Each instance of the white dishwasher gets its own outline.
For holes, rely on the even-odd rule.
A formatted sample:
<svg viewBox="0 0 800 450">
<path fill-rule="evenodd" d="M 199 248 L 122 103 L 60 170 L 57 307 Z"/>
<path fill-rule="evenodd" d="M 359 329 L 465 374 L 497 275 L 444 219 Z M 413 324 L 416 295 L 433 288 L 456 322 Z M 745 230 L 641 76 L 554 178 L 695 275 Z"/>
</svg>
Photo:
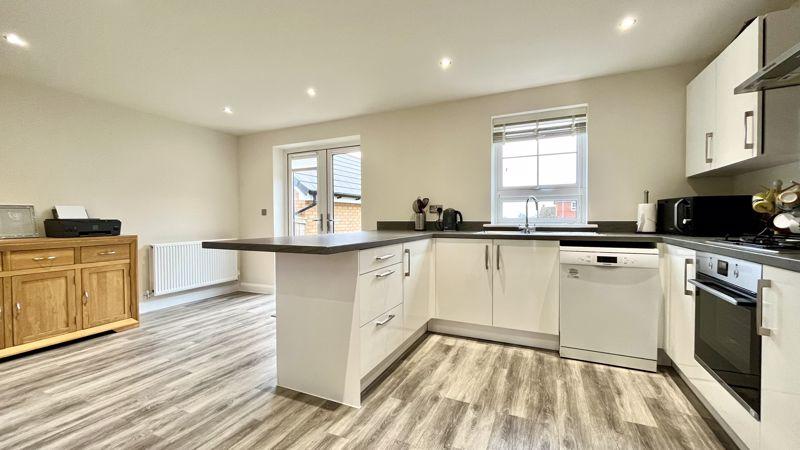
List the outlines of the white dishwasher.
<svg viewBox="0 0 800 450">
<path fill-rule="evenodd" d="M 562 245 L 560 249 L 560 353 L 562 357 L 656 372 L 657 358 L 658 321 L 661 299 L 658 252 L 657 248 L 587 247 Z"/>
</svg>

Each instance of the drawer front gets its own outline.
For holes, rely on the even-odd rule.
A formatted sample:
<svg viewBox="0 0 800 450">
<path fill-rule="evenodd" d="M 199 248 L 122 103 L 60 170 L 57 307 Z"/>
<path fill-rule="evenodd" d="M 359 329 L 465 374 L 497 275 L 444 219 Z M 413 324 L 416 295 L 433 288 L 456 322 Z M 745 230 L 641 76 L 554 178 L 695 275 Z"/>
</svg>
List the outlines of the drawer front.
<svg viewBox="0 0 800 450">
<path fill-rule="evenodd" d="M 31 250 L 11 252 L 10 259 L 10 270 L 21 270 L 30 269 L 47 268 L 56 266 L 71 265 L 75 263 L 74 248 L 61 248 L 59 249 Z"/>
<path fill-rule="evenodd" d="M 119 245 L 89 246 L 81 248 L 81 262 L 86 263 L 99 262 L 130 259 L 130 249 L 129 245 L 121 244 Z"/>
<path fill-rule="evenodd" d="M 403 292 L 402 281 L 402 264 L 397 264 L 365 274 L 359 276 L 358 284 L 360 305 L 360 325 L 363 325 L 394 307 L 402 303 Z"/>
<path fill-rule="evenodd" d="M 402 262 L 402 244 L 381 247 L 359 251 L 359 273 L 362 274 L 386 267 Z"/>
<path fill-rule="evenodd" d="M 361 369 L 360 373 L 362 377 L 374 368 L 403 343 L 403 329 L 402 322 L 403 316 L 402 305 L 398 305 L 393 309 L 362 326 L 360 330 L 361 360 Z"/>
</svg>

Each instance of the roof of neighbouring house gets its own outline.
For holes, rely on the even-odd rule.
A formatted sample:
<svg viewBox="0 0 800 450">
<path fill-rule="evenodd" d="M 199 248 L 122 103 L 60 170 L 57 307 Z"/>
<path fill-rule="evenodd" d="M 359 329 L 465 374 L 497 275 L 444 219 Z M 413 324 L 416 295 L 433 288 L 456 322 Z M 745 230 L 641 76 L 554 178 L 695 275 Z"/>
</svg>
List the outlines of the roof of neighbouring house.
<svg viewBox="0 0 800 450">
<path fill-rule="evenodd" d="M 333 173 L 334 196 L 341 196 L 353 198 L 361 198 L 361 152 L 335 154 L 332 159 Z M 317 174 L 316 170 L 309 170 L 307 171 L 295 171 L 295 184 L 303 193 L 307 194 L 311 191 L 317 191 Z"/>
</svg>

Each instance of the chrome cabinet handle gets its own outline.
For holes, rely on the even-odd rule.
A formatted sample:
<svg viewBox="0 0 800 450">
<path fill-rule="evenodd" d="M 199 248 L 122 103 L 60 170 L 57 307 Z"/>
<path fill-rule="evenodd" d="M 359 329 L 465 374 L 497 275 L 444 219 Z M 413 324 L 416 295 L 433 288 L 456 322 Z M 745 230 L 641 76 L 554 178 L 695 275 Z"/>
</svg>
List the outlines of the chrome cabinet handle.
<svg viewBox="0 0 800 450">
<path fill-rule="evenodd" d="M 500 245 L 497 245 L 496 252 L 497 250 L 496 259 L 496 270 L 499 271 L 500 271 L 501 266 L 500 265 Z"/>
<path fill-rule="evenodd" d="M 22 306 L 21 305 L 19 302 L 16 302 L 15 306 L 16 310 L 16 317 L 20 317 L 19 316 L 21 313 Z"/>
<path fill-rule="evenodd" d="M 376 326 L 381 326 L 385 325 L 395 318 L 395 315 L 393 314 L 389 314 L 387 318 L 381 321 L 374 322 Z"/>
<path fill-rule="evenodd" d="M 407 268 L 405 273 L 405 277 L 410 277 L 411 273 L 411 258 L 410 249 L 404 249 L 404 253 L 407 259 Z"/>
<path fill-rule="evenodd" d="M 384 278 L 389 276 L 394 273 L 395 273 L 395 270 L 391 270 L 381 273 L 375 275 L 376 278 Z"/>
<path fill-rule="evenodd" d="M 757 285 L 756 314 L 757 334 L 761 336 L 772 336 L 772 330 L 763 326 L 763 289 L 771 287 L 771 280 L 759 279 Z"/>
<path fill-rule="evenodd" d="M 708 163 L 712 163 L 713 161 L 713 156 L 711 155 L 709 150 L 711 149 L 710 142 L 713 143 L 713 132 L 708 132 L 705 136 L 705 162 Z"/>
<path fill-rule="evenodd" d="M 115 255 L 116 253 L 116 251 L 102 251 L 104 252 L 99 252 L 98 255 Z"/>
<path fill-rule="evenodd" d="M 695 263 L 694 259 L 690 258 L 685 258 L 684 263 L 684 295 L 690 296 L 694 294 L 694 291 L 688 287 L 688 266 Z"/>
<path fill-rule="evenodd" d="M 42 261 L 46 260 L 51 261 L 56 259 L 56 256 L 48 256 L 46 257 L 33 257 L 32 260 L 35 261 Z"/>
<path fill-rule="evenodd" d="M 489 248 L 489 245 L 485 245 L 485 269 L 488 270 L 489 270 L 489 256 L 488 252 Z"/>
<path fill-rule="evenodd" d="M 90 295 L 88 291 L 84 291 L 83 296 L 83 303 L 85 306 L 88 302 L 90 297 Z"/>
<path fill-rule="evenodd" d="M 748 137 L 751 133 L 747 131 L 753 128 L 754 116 L 754 112 L 752 110 L 744 112 L 744 149 L 754 149 L 754 139 L 748 142 Z M 752 136 L 756 135 L 755 134 L 753 129 Z"/>
<path fill-rule="evenodd" d="M 387 255 L 377 256 L 376 255 L 375 260 L 378 261 L 383 261 L 391 258 L 394 257 L 394 254 L 385 254 Z"/>
</svg>

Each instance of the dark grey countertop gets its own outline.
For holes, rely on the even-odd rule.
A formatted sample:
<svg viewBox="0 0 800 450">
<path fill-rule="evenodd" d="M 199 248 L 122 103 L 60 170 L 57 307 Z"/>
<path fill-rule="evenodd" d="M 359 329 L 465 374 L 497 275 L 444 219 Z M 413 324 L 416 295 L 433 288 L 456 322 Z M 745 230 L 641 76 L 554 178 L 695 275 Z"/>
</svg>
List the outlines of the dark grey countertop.
<svg viewBox="0 0 800 450">
<path fill-rule="evenodd" d="M 213 241 L 202 242 L 204 248 L 250 251 L 313 254 L 324 255 L 359 250 L 412 241 L 433 238 L 500 239 L 577 241 L 608 242 L 637 242 L 664 243 L 700 251 L 705 251 L 785 269 L 800 272 L 800 252 L 796 253 L 772 254 L 730 247 L 708 242 L 711 238 L 670 235 L 626 233 L 609 233 L 546 231 L 523 234 L 519 232 L 487 231 L 478 232 L 436 231 L 417 232 L 409 231 L 364 231 L 360 232 L 293 237 L 282 237 Z"/>
</svg>

